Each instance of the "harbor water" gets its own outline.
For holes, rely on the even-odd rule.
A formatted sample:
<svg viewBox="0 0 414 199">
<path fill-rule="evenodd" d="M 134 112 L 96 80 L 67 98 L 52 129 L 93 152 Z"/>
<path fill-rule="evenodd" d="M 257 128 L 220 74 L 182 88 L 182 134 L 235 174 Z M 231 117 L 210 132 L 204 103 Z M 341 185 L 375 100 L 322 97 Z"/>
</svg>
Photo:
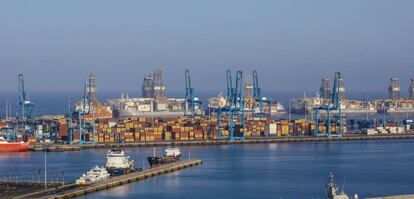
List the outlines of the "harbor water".
<svg viewBox="0 0 414 199">
<path fill-rule="evenodd" d="M 330 171 L 334 172 L 337 184 L 349 194 L 359 193 L 360 198 L 389 195 L 414 193 L 414 140 L 390 140 L 388 141 L 366 141 L 318 143 L 284 143 L 210 146 L 197 146 L 181 147 L 183 154 L 183 159 L 192 158 L 203 159 L 203 165 L 183 170 L 83 196 L 83 198 L 164 198 L 174 199 L 183 198 L 325 198 L 324 188 Z M 46 158 L 48 173 L 48 179 L 56 181 L 62 179 L 62 170 L 66 181 L 73 181 L 82 174 L 96 165 L 104 165 L 107 149 L 92 149 L 80 151 L 46 153 Z M 0 175 L 2 179 L 14 178 L 16 173 L 19 179 L 38 180 L 43 181 L 45 153 L 39 152 L 29 152 L 16 154 L 0 154 Z M 125 153 L 135 160 L 136 167 L 148 167 L 145 157 L 153 154 L 153 148 L 125 148 Z M 156 148 L 157 153 L 162 153 L 162 148 Z"/>
</svg>

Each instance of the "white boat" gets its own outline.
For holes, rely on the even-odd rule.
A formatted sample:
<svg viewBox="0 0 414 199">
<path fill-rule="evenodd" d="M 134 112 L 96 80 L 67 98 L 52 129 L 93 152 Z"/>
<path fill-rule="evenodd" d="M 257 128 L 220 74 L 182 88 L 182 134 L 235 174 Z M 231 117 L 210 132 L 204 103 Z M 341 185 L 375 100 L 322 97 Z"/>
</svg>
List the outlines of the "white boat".
<svg viewBox="0 0 414 199">
<path fill-rule="evenodd" d="M 134 166 L 134 160 L 129 160 L 129 156 L 125 155 L 124 151 L 117 148 L 108 151 L 107 156 L 106 168 L 110 174 L 114 176 L 123 175 L 132 171 Z"/>
<path fill-rule="evenodd" d="M 76 180 L 76 184 L 81 185 L 83 185 L 95 183 L 97 182 L 106 180 L 110 175 L 107 170 L 103 167 L 95 166 L 95 167 L 86 173 L 82 175 L 79 179 Z"/>
</svg>

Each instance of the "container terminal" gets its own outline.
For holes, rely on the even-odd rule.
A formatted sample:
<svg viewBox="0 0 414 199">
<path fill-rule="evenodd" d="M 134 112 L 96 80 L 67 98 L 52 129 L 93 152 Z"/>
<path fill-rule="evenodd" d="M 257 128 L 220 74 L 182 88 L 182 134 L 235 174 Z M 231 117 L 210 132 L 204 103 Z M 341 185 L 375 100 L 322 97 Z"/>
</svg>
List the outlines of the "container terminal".
<svg viewBox="0 0 414 199">
<path fill-rule="evenodd" d="M 79 150 L 85 148 L 128 146 L 166 146 L 173 142 L 178 146 L 196 144 L 237 144 L 283 142 L 343 141 L 387 139 L 414 139 L 413 121 L 408 119 L 401 121 L 388 121 L 380 119 L 362 120 L 347 119 L 345 104 L 355 101 L 344 99 L 344 88 L 341 73 L 335 73 L 332 89 L 321 90 L 318 103 L 309 109 L 310 119 L 278 119 L 271 116 L 286 111 L 281 104 L 264 96 L 258 82 L 257 70 L 252 72 L 251 82 L 244 84 L 243 71 L 235 71 L 236 78 L 232 79 L 233 71 L 226 71 L 227 84 L 226 93 L 208 100 L 208 112 L 204 111 L 201 101 L 195 94 L 195 90 L 192 86 L 189 71 L 185 71 L 185 97 L 181 99 L 164 97 L 165 86 L 162 81 L 162 70 L 158 69 L 144 78 L 141 98 L 132 98 L 128 96 L 110 100 L 106 103 L 101 103 L 97 97 L 96 77 L 91 73 L 86 79 L 82 98 L 71 105 L 69 113 L 64 115 L 45 115 L 33 117 L 35 102 L 31 101 L 25 91 L 23 75 L 18 75 L 19 89 L 16 115 L 12 118 L 10 102 L 6 102 L 6 118 L 0 122 L 1 136 L 12 142 L 31 145 L 33 151 L 38 151 L 39 144 L 41 151 Z M 42 183 L 31 181 L 10 181 L 0 182 L 0 186 L 14 187 L 18 195 L 12 195 L 18 198 L 52 198 L 70 198 L 113 187 L 201 164 L 202 160 L 177 160 L 182 154 L 173 150 L 175 156 L 163 163 L 163 157 L 151 157 L 147 159 L 156 165 L 149 169 L 129 172 L 125 172 L 119 175 L 110 174 L 121 170 L 113 169 L 106 174 L 103 167 L 95 167 L 79 179 L 78 184 L 61 182 L 44 184 L 48 188 L 42 189 Z M 390 88 L 390 102 L 396 103 L 407 102 L 413 99 L 401 99 L 393 77 L 393 84 Z M 116 154 L 112 151 L 109 155 L 118 158 L 122 156 L 128 164 L 133 165 L 122 152 Z M 89 177 L 98 175 L 106 180 L 99 180 L 93 183 L 88 183 Z M 345 195 L 334 190 L 332 197 Z M 323 84 L 330 85 L 329 80 L 324 79 Z M 6 146 L 0 142 L 0 148 Z"/>
<path fill-rule="evenodd" d="M 389 89 L 390 99 L 378 100 L 367 102 L 345 99 L 345 92 L 344 81 L 340 73 L 335 73 L 334 80 L 331 85 L 329 78 L 323 78 L 321 87 L 316 97 L 308 97 L 298 98 L 292 105 L 292 111 L 301 109 L 310 114 L 310 119 L 277 119 L 271 115 L 287 112 L 281 104 L 264 95 L 259 85 L 259 80 L 257 70 L 248 75 L 243 75 L 243 71 L 235 71 L 236 79 L 232 78 L 232 71 L 226 71 L 226 93 L 209 99 L 208 104 L 209 111 L 204 111 L 202 103 L 191 83 L 190 73 L 187 69 L 184 74 L 185 84 L 185 95 L 182 99 L 164 97 L 165 86 L 163 82 L 163 73 L 161 69 L 156 69 L 153 74 L 144 77 L 141 98 L 130 98 L 122 95 L 120 99 L 111 99 L 106 103 L 101 103 L 97 97 L 96 77 L 92 74 L 87 77 L 83 91 L 83 97 L 72 105 L 68 115 L 47 115 L 32 117 L 35 103 L 30 100 L 24 88 L 24 81 L 22 73 L 18 75 L 18 98 L 16 115 L 12 118 L 10 101 L 6 101 L 6 118 L 0 122 L 1 136 L 8 140 L 13 140 L 19 142 L 29 142 L 31 145 L 42 142 L 81 144 L 125 142 L 123 143 L 169 141 L 240 140 L 270 137 L 302 137 L 307 136 L 322 137 L 340 137 L 348 135 L 404 134 L 412 132 L 413 127 L 412 120 L 394 121 L 389 121 L 382 119 L 360 120 L 347 119 L 347 113 L 368 111 L 377 112 L 380 107 L 387 107 L 381 112 L 388 113 L 414 111 L 413 104 L 414 79 L 411 79 L 411 86 L 409 90 L 410 99 L 400 99 L 400 89 L 397 78 L 391 78 L 391 85 Z"/>
</svg>

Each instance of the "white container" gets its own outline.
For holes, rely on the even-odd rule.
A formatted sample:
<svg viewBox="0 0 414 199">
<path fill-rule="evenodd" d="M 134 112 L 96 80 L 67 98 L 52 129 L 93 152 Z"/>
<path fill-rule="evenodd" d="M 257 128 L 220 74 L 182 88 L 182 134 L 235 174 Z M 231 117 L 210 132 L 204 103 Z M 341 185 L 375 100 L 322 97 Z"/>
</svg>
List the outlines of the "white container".
<svg viewBox="0 0 414 199">
<path fill-rule="evenodd" d="M 277 134 L 277 124 L 269 124 L 269 134 L 273 135 Z"/>
</svg>

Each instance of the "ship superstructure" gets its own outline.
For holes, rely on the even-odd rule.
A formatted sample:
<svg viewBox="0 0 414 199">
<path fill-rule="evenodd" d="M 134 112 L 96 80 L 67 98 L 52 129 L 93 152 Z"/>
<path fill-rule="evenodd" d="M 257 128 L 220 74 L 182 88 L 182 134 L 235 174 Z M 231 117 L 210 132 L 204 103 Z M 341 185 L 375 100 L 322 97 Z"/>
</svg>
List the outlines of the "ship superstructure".
<svg viewBox="0 0 414 199">
<path fill-rule="evenodd" d="M 358 199 L 358 195 L 356 194 L 355 193 L 354 197 L 349 197 L 343 190 L 339 191 L 337 186 L 334 181 L 334 177 L 332 173 L 331 171 L 328 182 L 326 186 L 326 195 L 327 199 Z"/>
</svg>

